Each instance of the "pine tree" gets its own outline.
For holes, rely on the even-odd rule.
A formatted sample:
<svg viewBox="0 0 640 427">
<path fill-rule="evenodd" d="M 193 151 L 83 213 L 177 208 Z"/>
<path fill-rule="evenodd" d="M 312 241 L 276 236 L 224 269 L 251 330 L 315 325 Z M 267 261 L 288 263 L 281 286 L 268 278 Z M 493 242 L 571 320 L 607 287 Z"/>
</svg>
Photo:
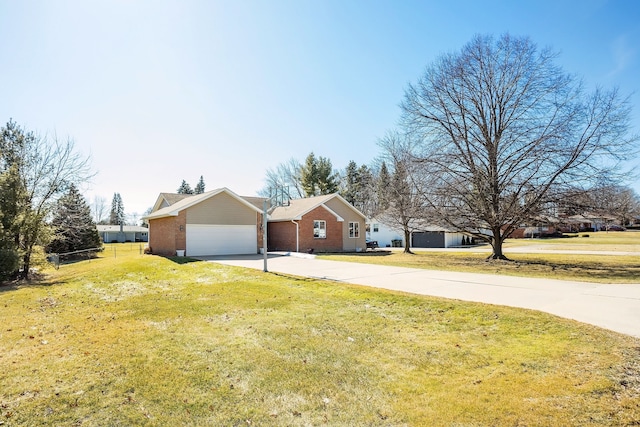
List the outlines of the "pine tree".
<svg viewBox="0 0 640 427">
<path fill-rule="evenodd" d="M 306 157 L 305 164 L 301 167 L 300 176 L 301 185 L 306 197 L 315 196 L 317 191 L 316 186 L 318 173 L 317 168 L 317 163 L 313 151 Z"/>
<path fill-rule="evenodd" d="M 373 216 L 376 208 L 374 189 L 374 177 L 370 168 L 363 164 L 359 167 L 357 175 L 358 181 L 358 190 L 354 206 L 363 213 L 368 216 Z"/>
<path fill-rule="evenodd" d="M 0 138 L 0 280 L 4 280 L 15 276 L 19 271 L 22 262 L 26 254 L 24 242 L 26 233 L 34 234 L 31 220 L 33 217 L 28 195 L 25 178 L 23 174 L 27 167 L 31 158 L 25 155 L 27 148 L 33 144 L 35 139 L 34 134 L 24 131 L 14 121 L 9 121 L 2 131 Z"/>
<path fill-rule="evenodd" d="M 100 236 L 97 230 L 96 225 L 92 217 L 89 205 L 73 184 L 66 195 L 60 198 L 56 207 L 51 224 L 54 228 L 55 232 L 54 238 L 47 248 L 48 252 L 62 253 L 94 248 L 101 246 Z"/>
<path fill-rule="evenodd" d="M 180 186 L 177 190 L 177 193 L 180 194 L 194 194 L 194 192 L 188 183 L 184 180 L 183 180 Z"/>
<path fill-rule="evenodd" d="M 205 192 L 205 184 L 203 178 L 203 176 L 200 176 L 198 183 L 195 188 L 195 194 L 201 194 Z"/>
<path fill-rule="evenodd" d="M 333 170 L 331 161 L 327 158 L 322 157 L 318 157 L 318 163 L 317 167 L 318 175 L 318 183 L 317 183 L 320 195 L 332 194 L 338 192 L 338 187 L 337 174 Z"/>
<path fill-rule="evenodd" d="M 15 166 L 0 172 L 0 281 L 6 280 L 14 275 L 18 270 L 20 265 L 21 253 L 19 245 L 19 227 L 20 201 L 23 193 L 23 186 L 19 183 L 21 182 Z"/>
<path fill-rule="evenodd" d="M 123 202 L 120 194 L 115 192 L 112 201 L 112 205 L 111 207 L 109 223 L 113 225 L 125 225 L 125 216 Z"/>
<path fill-rule="evenodd" d="M 391 176 L 386 165 L 386 162 L 383 161 L 381 165 L 376 184 L 377 208 L 378 213 L 383 212 L 389 208 L 389 190 L 391 183 Z"/>
<path fill-rule="evenodd" d="M 305 163 L 300 170 L 300 182 L 306 197 L 336 193 L 338 190 L 337 174 L 333 170 L 331 162 L 328 158 L 320 157 L 316 158 L 313 152 L 307 156 Z"/>
<path fill-rule="evenodd" d="M 347 201 L 351 204 L 355 206 L 359 190 L 359 182 L 358 169 L 357 165 L 355 161 L 351 160 L 348 164 L 345 171 L 344 181 L 343 188 L 341 192 L 341 196 Z"/>
</svg>

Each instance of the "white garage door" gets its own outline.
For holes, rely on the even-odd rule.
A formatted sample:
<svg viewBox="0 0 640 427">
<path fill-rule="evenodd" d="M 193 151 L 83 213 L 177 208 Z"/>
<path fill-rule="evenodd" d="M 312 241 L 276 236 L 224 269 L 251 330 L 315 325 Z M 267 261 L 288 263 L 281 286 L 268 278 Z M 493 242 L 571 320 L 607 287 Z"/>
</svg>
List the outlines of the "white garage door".
<svg viewBox="0 0 640 427">
<path fill-rule="evenodd" d="M 186 239 L 187 243 L 186 256 L 220 255 L 241 254 L 257 254 L 257 237 L 255 225 L 193 225 L 187 224 L 186 229 Z"/>
</svg>

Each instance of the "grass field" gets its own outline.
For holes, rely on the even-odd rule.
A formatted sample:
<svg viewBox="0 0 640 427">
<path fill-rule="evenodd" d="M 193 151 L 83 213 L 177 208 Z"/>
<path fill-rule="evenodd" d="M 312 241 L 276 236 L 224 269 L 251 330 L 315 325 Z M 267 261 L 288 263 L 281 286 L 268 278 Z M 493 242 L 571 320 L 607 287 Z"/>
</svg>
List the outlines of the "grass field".
<svg viewBox="0 0 640 427">
<path fill-rule="evenodd" d="M 327 259 L 440 270 L 470 272 L 583 281 L 602 283 L 640 283 L 640 232 L 587 233 L 590 237 L 583 237 L 583 233 L 573 238 L 538 239 L 510 239 L 505 242 L 504 253 L 514 262 L 502 261 L 493 261 L 489 262 L 485 259 L 491 250 L 490 246 L 475 247 L 463 251 L 443 250 L 439 251 L 414 249 L 414 254 L 405 254 L 401 251 L 380 249 L 357 254 L 342 254 L 320 255 Z"/>
<path fill-rule="evenodd" d="M 578 251 L 582 250 L 595 251 L 613 251 L 636 252 L 640 255 L 640 231 L 627 231 L 625 232 L 593 232 L 566 234 L 567 237 L 559 238 L 525 239 L 508 239 L 506 243 L 505 250 L 507 251 L 511 248 L 526 246 L 536 248 L 536 247 L 557 250 L 573 250 Z"/>
<path fill-rule="evenodd" d="M 109 426 L 113 425 L 272 426 L 628 426 L 640 424 L 640 340 L 536 312 L 403 294 L 218 265 L 139 254 L 138 245 L 117 245 L 116 257 L 110 247 L 98 259 L 61 266 L 58 271 L 47 271 L 43 282 L 0 289 L 0 426 L 60 425 Z"/>
</svg>

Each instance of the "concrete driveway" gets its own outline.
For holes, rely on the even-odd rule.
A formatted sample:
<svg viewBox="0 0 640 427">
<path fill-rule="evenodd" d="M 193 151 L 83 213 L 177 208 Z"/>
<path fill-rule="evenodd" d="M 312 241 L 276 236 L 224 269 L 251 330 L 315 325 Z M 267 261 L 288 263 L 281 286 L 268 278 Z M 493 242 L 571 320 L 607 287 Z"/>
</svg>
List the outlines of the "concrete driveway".
<svg viewBox="0 0 640 427">
<path fill-rule="evenodd" d="M 300 254 L 291 255 L 269 254 L 267 265 L 269 271 L 304 277 L 322 279 L 439 297 L 532 309 L 591 324 L 640 338 L 640 284 L 604 284 L 480 274 L 437 271 L 324 260 L 311 256 Z M 262 270 L 264 264 L 262 255 L 250 256 L 231 256 L 207 257 L 202 259 L 219 263 Z"/>
</svg>

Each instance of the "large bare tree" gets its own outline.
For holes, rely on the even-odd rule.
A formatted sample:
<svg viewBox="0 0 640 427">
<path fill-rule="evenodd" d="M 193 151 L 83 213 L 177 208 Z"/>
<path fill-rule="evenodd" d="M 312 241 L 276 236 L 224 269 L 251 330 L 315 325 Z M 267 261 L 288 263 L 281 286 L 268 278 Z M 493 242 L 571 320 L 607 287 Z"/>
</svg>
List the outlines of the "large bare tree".
<svg viewBox="0 0 640 427">
<path fill-rule="evenodd" d="M 504 35 L 496 39 L 491 36 L 477 36 L 458 52 L 443 55 L 427 69 L 418 81 L 407 88 L 402 105 L 404 125 L 422 140 L 417 161 L 433 178 L 429 188 L 424 189 L 433 220 L 484 239 L 492 245 L 494 258 L 505 258 L 502 248 L 504 239 L 517 227 L 537 214 L 541 206 L 563 195 L 563 188 L 572 188 L 578 183 L 585 187 L 599 176 L 615 170 L 638 138 L 627 134 L 629 122 L 629 105 L 627 99 L 621 99 L 617 90 L 605 91 L 599 88 L 588 94 L 579 79 L 562 71 L 554 62 L 557 54 L 548 49 L 540 49 L 529 39 Z M 489 230 L 489 234 L 482 234 L 481 229 Z"/>
</svg>

